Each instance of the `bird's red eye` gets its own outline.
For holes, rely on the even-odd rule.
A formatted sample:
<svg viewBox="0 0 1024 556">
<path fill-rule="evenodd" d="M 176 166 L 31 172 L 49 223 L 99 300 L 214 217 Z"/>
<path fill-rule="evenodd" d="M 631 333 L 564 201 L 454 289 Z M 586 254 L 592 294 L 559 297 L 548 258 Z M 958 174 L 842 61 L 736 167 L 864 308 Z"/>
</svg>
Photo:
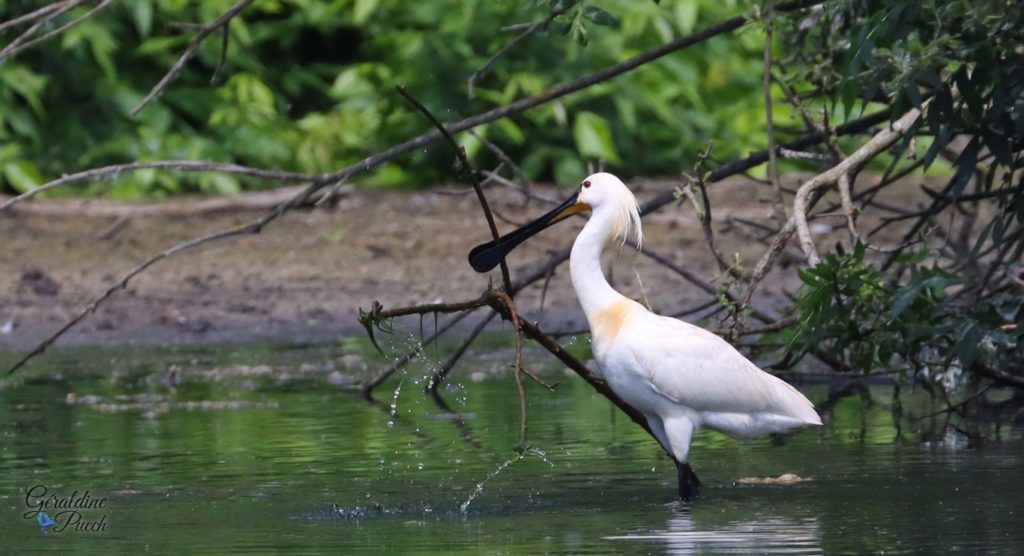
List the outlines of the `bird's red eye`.
<svg viewBox="0 0 1024 556">
<path fill-rule="evenodd" d="M 591 186 L 591 182 L 588 180 L 586 181 L 584 181 L 582 185 L 583 185 L 584 188 L 588 188 Z"/>
</svg>

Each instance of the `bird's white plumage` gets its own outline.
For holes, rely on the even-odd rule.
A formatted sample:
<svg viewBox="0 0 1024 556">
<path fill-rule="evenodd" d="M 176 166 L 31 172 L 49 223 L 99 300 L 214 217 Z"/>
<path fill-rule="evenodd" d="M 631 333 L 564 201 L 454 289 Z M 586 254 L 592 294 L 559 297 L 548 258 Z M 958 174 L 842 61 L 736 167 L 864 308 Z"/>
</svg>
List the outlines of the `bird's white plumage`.
<svg viewBox="0 0 1024 556">
<path fill-rule="evenodd" d="M 611 288 L 604 276 L 600 264 L 601 252 L 608 241 L 633 231 L 638 240 L 642 237 L 635 198 L 624 184 L 612 174 L 600 173 L 588 177 L 577 201 L 592 207 L 593 214 L 574 244 L 570 261 L 571 278 L 591 329 L 594 356 L 610 387 L 626 402 L 644 414 L 654 434 L 679 463 L 686 462 L 693 433 L 701 427 L 711 428 L 738 438 L 747 438 L 806 425 L 820 425 L 821 421 L 808 400 L 789 384 L 764 372 L 717 335 L 679 320 L 654 314 Z"/>
</svg>

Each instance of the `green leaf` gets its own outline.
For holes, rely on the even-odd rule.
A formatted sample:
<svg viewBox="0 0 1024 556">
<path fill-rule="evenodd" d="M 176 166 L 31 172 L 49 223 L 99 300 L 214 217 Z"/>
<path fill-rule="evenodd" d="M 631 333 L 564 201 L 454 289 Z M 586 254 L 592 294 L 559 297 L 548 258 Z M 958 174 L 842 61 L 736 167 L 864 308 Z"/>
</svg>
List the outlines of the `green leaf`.
<svg viewBox="0 0 1024 556">
<path fill-rule="evenodd" d="M 499 130 L 515 144 L 522 144 L 525 140 L 525 136 L 522 130 L 514 121 L 506 118 L 498 120 L 495 124 Z"/>
<path fill-rule="evenodd" d="M 606 11 L 595 6 L 587 6 L 585 10 L 585 17 L 595 24 L 605 26 L 615 25 L 618 21 L 613 15 Z"/>
<path fill-rule="evenodd" d="M 133 20 L 137 31 L 140 37 L 144 38 L 148 37 L 151 31 L 152 25 L 153 8 L 151 0 L 133 0 L 130 5 Z"/>
<path fill-rule="evenodd" d="M 364 24 L 376 10 L 379 4 L 379 0 L 356 0 L 353 9 L 353 20 L 355 24 Z"/>
<path fill-rule="evenodd" d="M 32 162 L 25 160 L 14 160 L 3 165 L 3 176 L 13 188 L 23 193 L 37 187 L 43 183 L 39 170 Z"/>
<path fill-rule="evenodd" d="M 692 32 L 696 25 L 698 17 L 700 3 L 695 1 L 676 2 L 675 13 L 676 23 L 680 31 L 684 34 L 688 34 Z"/>
<path fill-rule="evenodd" d="M 960 279 L 943 273 L 926 277 L 920 276 L 916 277 L 924 279 L 916 279 L 896 292 L 893 297 L 893 303 L 888 316 L 890 322 L 895 320 L 909 308 L 918 298 L 923 291 L 933 288 L 937 288 L 943 290 L 952 285 L 960 282 Z"/>
<path fill-rule="evenodd" d="M 615 147 L 610 126 L 604 118 L 592 112 L 581 112 L 576 115 L 574 126 L 574 137 L 577 148 L 582 155 L 602 158 L 612 163 L 620 163 L 621 159 Z"/>
</svg>

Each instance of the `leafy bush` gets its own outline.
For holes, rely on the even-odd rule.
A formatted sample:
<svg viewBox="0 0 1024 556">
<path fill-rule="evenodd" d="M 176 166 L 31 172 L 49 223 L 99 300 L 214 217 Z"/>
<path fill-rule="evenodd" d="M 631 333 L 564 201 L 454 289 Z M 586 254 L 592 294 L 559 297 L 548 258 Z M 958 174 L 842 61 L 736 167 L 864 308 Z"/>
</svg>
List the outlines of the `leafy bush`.
<svg viewBox="0 0 1024 556">
<path fill-rule="evenodd" d="M 909 256 L 910 276 L 904 283 L 890 284 L 885 274 L 865 259 L 865 246 L 859 243 L 852 253 L 829 254 L 815 267 L 798 270 L 803 284 L 796 303 L 799 321 L 773 338 L 783 342 L 789 355 L 798 358 L 816 348 L 826 350 L 846 366 L 863 373 L 894 370 L 911 370 L 918 379 L 950 391 L 961 385 L 968 373 L 963 373 L 982 359 L 1002 368 L 1012 358 L 1022 358 L 1020 342 L 1024 330 L 1005 324 L 1014 321 L 1024 308 L 1024 297 L 1005 292 L 969 305 L 964 303 L 963 279 L 935 265 L 921 265 L 926 250 Z"/>
<path fill-rule="evenodd" d="M 233 1 L 137 0 L 115 4 L 65 33 L 0 65 L 0 188 L 21 191 L 64 173 L 110 163 L 189 158 L 313 172 L 339 168 L 430 128 L 393 90 L 400 83 L 445 119 L 452 120 L 541 92 L 742 11 L 735 1 L 678 2 L 672 5 L 626 0 L 521 3 L 484 1 L 384 2 L 373 0 L 282 0 L 255 2 L 231 23 L 227 59 L 220 70 L 222 44 L 215 34 L 205 42 L 165 94 L 133 118 L 130 112 L 175 61 L 195 31 L 178 23 L 211 21 L 231 5 Z M 703 49 L 677 53 L 620 78 L 477 131 L 505 149 L 531 179 L 578 180 L 587 160 L 602 159 L 624 174 L 676 174 L 714 135 L 719 157 L 730 158 L 764 145 L 763 112 L 759 98 L 761 34 L 750 31 L 712 41 Z M 196 190 L 222 192 L 274 185 L 225 176 L 141 172 L 89 187 L 91 193 L 107 191 L 116 196 L 161 196 Z M 430 148 L 361 179 L 363 184 L 422 185 L 445 179 L 450 167 L 450 152 Z M 474 98 L 467 98 L 466 78 L 522 29 L 501 32 L 503 26 L 546 19 L 553 9 L 561 13 L 545 28 L 519 43 L 477 80 Z M 30 11 L 46 1 L 0 1 L 0 21 Z M 497 165 L 497 159 L 471 135 L 461 138 L 481 167 Z M 59 23 L 81 16 L 89 6 L 70 11 Z"/>
</svg>

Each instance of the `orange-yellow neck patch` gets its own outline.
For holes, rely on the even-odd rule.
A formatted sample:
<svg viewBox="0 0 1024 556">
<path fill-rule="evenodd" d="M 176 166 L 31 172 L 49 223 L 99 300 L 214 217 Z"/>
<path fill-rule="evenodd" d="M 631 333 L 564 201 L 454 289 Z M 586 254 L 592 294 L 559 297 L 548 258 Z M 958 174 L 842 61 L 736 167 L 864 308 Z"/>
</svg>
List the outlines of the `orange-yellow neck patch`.
<svg viewBox="0 0 1024 556">
<path fill-rule="evenodd" d="M 629 316 L 634 309 L 635 303 L 627 299 L 618 299 L 597 313 L 591 326 L 592 335 L 604 342 L 612 342 L 616 339 L 623 329 Z"/>
</svg>

